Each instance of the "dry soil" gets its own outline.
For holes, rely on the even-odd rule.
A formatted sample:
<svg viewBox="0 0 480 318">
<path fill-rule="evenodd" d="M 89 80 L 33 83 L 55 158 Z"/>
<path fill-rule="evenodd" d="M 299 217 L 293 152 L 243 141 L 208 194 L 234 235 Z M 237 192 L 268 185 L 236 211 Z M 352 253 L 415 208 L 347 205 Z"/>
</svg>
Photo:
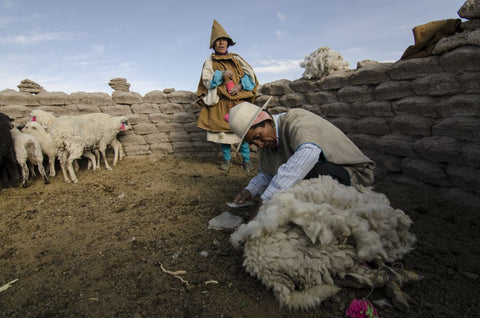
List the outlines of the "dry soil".
<svg viewBox="0 0 480 318">
<path fill-rule="evenodd" d="M 369 290 L 346 288 L 313 310 L 294 312 L 279 306 L 271 291 L 266 289 L 260 281 L 246 273 L 242 266 L 242 251 L 234 249 L 229 242 L 230 233 L 207 229 L 209 220 L 225 211 L 239 215 L 247 222 L 256 214 L 256 206 L 234 210 L 226 205 L 254 174 L 245 172 L 237 161 L 229 172 L 219 171 L 216 160 L 182 159 L 142 156 L 126 158 L 111 170 L 87 171 L 83 166 L 78 173 L 79 184 L 66 184 L 59 174 L 47 186 L 38 178 L 27 188 L 11 188 L 0 191 L 0 286 L 15 280 L 11 287 L 0 293 L 0 317 L 313 317 L 344 317 L 347 306 L 353 299 L 366 296 Z M 480 247 L 480 212 L 463 210 L 435 198 L 435 194 L 412 191 L 404 186 L 378 180 L 375 189 L 386 194 L 394 207 L 404 210 L 415 221 L 412 230 L 418 238 L 417 248 L 403 259 L 404 266 L 424 276 L 423 280 L 404 289 L 413 299 L 406 313 L 394 308 L 378 308 L 381 317 L 478 317 L 480 313 L 479 299 Z M 384 298 L 383 290 L 375 290 L 370 299 Z"/>
</svg>

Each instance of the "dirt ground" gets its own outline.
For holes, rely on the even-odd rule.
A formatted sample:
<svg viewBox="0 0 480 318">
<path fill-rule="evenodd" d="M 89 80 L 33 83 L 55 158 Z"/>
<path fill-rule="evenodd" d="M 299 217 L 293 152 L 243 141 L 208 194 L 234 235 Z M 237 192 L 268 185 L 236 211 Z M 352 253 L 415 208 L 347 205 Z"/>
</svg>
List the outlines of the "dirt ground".
<svg viewBox="0 0 480 318">
<path fill-rule="evenodd" d="M 218 170 L 215 160 L 141 156 L 125 158 L 111 171 L 88 171 L 83 168 L 77 174 L 79 184 L 66 184 L 60 175 L 51 179 L 51 183 L 45 186 L 40 178 L 26 188 L 5 189 L 0 192 L 0 286 L 17 279 L 8 289 L 0 292 L 0 317 L 310 317 L 344 317 L 347 306 L 353 299 L 365 297 L 370 290 L 347 288 L 315 309 L 295 312 L 280 307 L 272 292 L 242 268 L 242 251 L 234 249 L 229 242 L 230 233 L 207 229 L 209 220 L 225 211 L 231 212 L 248 221 L 255 215 L 256 207 L 250 207 L 234 210 L 226 205 L 254 174 L 245 172 L 237 162 L 228 173 Z M 405 211 L 415 221 L 412 230 L 418 237 L 417 248 L 403 259 L 404 266 L 424 276 L 423 280 L 404 289 L 413 299 L 406 313 L 390 307 L 378 308 L 380 317 L 478 317 L 480 294 L 480 211 L 466 211 L 432 199 L 432 194 L 413 192 L 402 186 L 379 181 L 375 188 L 389 197 L 392 205 Z M 382 289 L 374 291 L 370 300 L 384 297 Z M 186 271 L 176 277 L 164 271 L 176 272 L 180 270 Z"/>
</svg>

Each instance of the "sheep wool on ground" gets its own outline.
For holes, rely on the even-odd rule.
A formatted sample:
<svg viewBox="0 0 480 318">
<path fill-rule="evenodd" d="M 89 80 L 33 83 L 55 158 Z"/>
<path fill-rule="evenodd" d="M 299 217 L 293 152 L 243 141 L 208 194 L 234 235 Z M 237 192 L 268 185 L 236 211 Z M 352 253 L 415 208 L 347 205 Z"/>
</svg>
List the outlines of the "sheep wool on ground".
<svg viewBox="0 0 480 318">
<path fill-rule="evenodd" d="M 394 263 L 415 247 L 416 236 L 408 231 L 413 221 L 402 210 L 392 208 L 386 196 L 369 188 L 343 186 L 328 176 L 321 177 L 300 182 L 290 189 L 279 192 L 261 206 L 256 217 L 248 223 L 240 226 L 231 236 L 231 242 L 237 248 L 244 243 L 244 266 L 249 273 L 261 280 L 264 285 L 271 289 L 281 304 L 293 309 L 306 309 L 314 307 L 341 290 L 339 286 L 378 287 L 390 286 L 390 290 L 395 289 L 392 301 L 402 306 L 407 306 L 406 297 L 399 288 L 406 283 L 419 280 L 420 276 L 408 271 L 396 273 L 392 268 L 383 265 L 379 266 L 379 270 L 391 271 L 395 274 L 391 285 L 382 273 L 381 279 L 375 280 L 375 269 L 362 265 L 366 263 L 377 264 Z"/>
</svg>

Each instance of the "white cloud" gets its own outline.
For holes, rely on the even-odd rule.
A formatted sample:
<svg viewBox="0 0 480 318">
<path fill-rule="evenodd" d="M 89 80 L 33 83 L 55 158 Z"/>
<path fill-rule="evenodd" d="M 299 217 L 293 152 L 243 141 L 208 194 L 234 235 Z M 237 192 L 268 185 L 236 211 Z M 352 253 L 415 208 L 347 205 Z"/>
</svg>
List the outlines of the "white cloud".
<svg viewBox="0 0 480 318">
<path fill-rule="evenodd" d="M 291 70 L 301 68 L 299 63 L 303 60 L 262 60 L 264 61 L 257 62 L 255 67 L 253 67 L 256 73 L 261 73 L 278 74 L 287 72 Z"/>
<path fill-rule="evenodd" d="M 68 34 L 61 32 L 52 32 L 48 33 L 34 33 L 27 35 L 17 35 L 9 36 L 5 38 L 0 38 L 0 43 L 10 43 L 24 45 L 33 44 L 48 41 L 60 41 L 68 39 Z"/>
<path fill-rule="evenodd" d="M 277 11 L 276 14 L 279 21 L 284 21 L 286 19 L 286 15 L 282 13 Z"/>
</svg>

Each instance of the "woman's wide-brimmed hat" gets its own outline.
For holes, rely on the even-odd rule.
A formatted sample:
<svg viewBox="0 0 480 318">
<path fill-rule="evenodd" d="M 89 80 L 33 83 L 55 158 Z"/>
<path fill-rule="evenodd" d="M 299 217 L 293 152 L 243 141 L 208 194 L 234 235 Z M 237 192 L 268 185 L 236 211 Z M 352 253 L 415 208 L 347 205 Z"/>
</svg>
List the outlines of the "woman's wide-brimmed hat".
<svg viewBox="0 0 480 318">
<path fill-rule="evenodd" d="M 229 41 L 229 46 L 232 46 L 236 44 L 233 40 L 226 32 L 217 20 L 214 20 L 212 25 L 212 29 L 210 43 L 210 49 L 212 49 L 216 40 L 220 38 L 225 38 Z"/>
<path fill-rule="evenodd" d="M 250 127 L 268 119 L 271 119 L 270 115 L 266 116 L 261 116 L 261 112 L 266 109 L 272 97 L 270 97 L 264 105 L 260 107 L 248 102 L 243 102 L 235 106 L 230 110 L 228 118 L 230 128 L 241 140 L 237 147 L 236 152 L 238 152 Z"/>
</svg>

